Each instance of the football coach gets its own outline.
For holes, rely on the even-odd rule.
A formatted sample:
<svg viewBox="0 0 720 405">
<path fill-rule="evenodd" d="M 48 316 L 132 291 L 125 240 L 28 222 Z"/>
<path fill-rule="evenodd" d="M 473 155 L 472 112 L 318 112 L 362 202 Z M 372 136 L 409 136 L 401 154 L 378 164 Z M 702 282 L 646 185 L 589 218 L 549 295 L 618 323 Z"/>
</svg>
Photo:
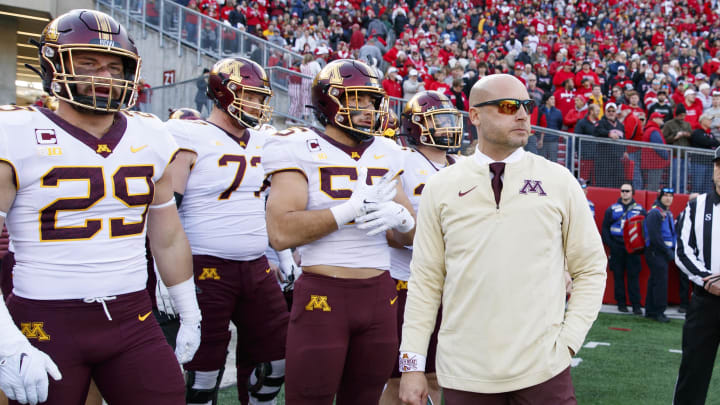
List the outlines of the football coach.
<svg viewBox="0 0 720 405">
<path fill-rule="evenodd" d="M 438 309 L 442 303 L 442 319 L 437 350 L 437 375 L 447 405 L 472 404 L 577 404 L 570 375 L 570 359 L 577 353 L 601 306 L 606 276 L 606 257 L 600 237 L 583 192 L 575 178 L 564 167 L 523 150 L 531 133 L 530 118 L 535 106 L 524 85 L 514 76 L 499 74 L 484 77 L 473 86 L 470 96 L 470 120 L 477 130 L 479 141 L 475 155 L 441 171 L 426 184 L 420 203 L 400 352 L 401 385 L 400 398 L 405 404 L 426 405 L 427 383 L 423 372 L 426 352 Z M 573 280 L 572 296 L 566 306 L 564 270 L 566 266 Z"/>
</svg>

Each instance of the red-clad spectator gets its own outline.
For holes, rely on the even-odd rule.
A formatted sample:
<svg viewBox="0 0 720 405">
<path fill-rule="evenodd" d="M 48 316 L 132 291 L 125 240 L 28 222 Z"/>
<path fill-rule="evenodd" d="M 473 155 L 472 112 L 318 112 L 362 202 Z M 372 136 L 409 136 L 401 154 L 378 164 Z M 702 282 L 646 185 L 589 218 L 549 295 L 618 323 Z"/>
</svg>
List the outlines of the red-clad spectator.
<svg viewBox="0 0 720 405">
<path fill-rule="evenodd" d="M 469 101 L 467 95 L 463 91 L 464 83 L 462 79 L 454 79 L 451 88 L 445 93 L 458 110 L 463 111 L 468 111 L 469 107 Z"/>
<path fill-rule="evenodd" d="M 563 124 L 567 127 L 566 132 L 574 133 L 574 129 L 577 122 L 586 116 L 588 110 L 585 97 L 581 95 L 576 95 L 574 107 L 569 110 L 567 114 L 563 114 Z"/>
<path fill-rule="evenodd" d="M 557 89 L 554 94 L 555 102 L 555 106 L 562 114 L 564 117 L 574 106 L 576 93 L 574 87 L 574 80 L 571 78 L 567 78 L 564 83 L 564 86 Z"/>
<path fill-rule="evenodd" d="M 394 63 L 397 57 L 398 53 L 402 51 L 404 48 L 404 44 L 399 40 L 395 42 L 394 46 L 387 51 L 383 56 L 383 60 L 384 60 L 389 63 Z"/>
<path fill-rule="evenodd" d="M 645 114 L 643 113 L 637 115 L 627 109 L 624 109 L 622 115 L 626 115 L 623 123 L 625 130 L 625 140 L 642 141 L 643 139 L 643 129 L 645 118 Z M 631 154 L 638 151 L 639 147 L 629 145 L 626 149 L 627 152 Z"/>
<path fill-rule="evenodd" d="M 670 96 L 672 100 L 675 105 L 682 104 L 684 101 L 684 93 L 688 88 L 689 87 L 684 84 L 679 82 L 678 85 L 673 92 L 674 93 Z"/>
<path fill-rule="evenodd" d="M 712 75 L 713 73 L 717 72 L 720 67 L 720 59 L 719 61 L 718 56 L 716 53 L 716 56 L 708 60 L 703 64 L 702 69 L 703 73 L 708 77 Z"/>
<path fill-rule="evenodd" d="M 699 118 L 703 111 L 702 102 L 696 98 L 696 92 L 692 89 L 687 89 L 684 93 L 684 99 L 682 103 L 686 110 L 686 114 L 685 121 L 691 124 L 692 130 L 700 128 Z"/>
<path fill-rule="evenodd" d="M 576 89 L 577 94 L 581 95 L 587 100 L 589 100 L 592 95 L 593 91 L 593 86 L 595 86 L 598 84 L 592 84 L 590 79 L 583 79 L 579 88 Z"/>
<path fill-rule="evenodd" d="M 450 86 L 444 82 L 446 76 L 445 71 L 441 68 L 431 68 L 431 73 L 428 79 L 425 84 L 425 90 L 434 90 L 444 94 L 450 89 Z"/>
<path fill-rule="evenodd" d="M 388 96 L 398 98 L 402 98 L 402 89 L 401 78 L 397 77 L 398 68 L 391 66 L 387 71 L 386 75 L 382 82 L 382 85 L 386 92 Z"/>
<path fill-rule="evenodd" d="M 219 19 L 223 21 L 229 21 L 229 15 L 233 10 L 234 8 L 227 3 L 225 3 L 225 5 L 220 9 L 219 14 Z"/>
<path fill-rule="evenodd" d="M 663 176 L 666 169 L 670 164 L 670 151 L 658 150 L 649 147 L 641 150 L 641 170 L 646 173 L 646 180 L 647 178 L 646 188 L 650 190 L 658 190 L 662 185 L 667 183 L 663 181 Z M 666 142 L 661 129 L 664 123 L 664 114 L 657 112 L 653 112 L 650 116 L 644 131 L 642 140 L 645 142 L 665 145 Z"/>
<path fill-rule="evenodd" d="M 640 105 L 639 100 L 639 95 L 636 90 L 631 90 L 625 93 L 627 103 L 620 106 L 621 110 L 630 110 L 636 117 L 645 116 L 646 112 L 644 108 Z"/>
<path fill-rule="evenodd" d="M 138 92 L 136 108 L 143 112 L 149 112 L 149 106 L 151 95 L 152 95 L 151 86 L 145 82 L 144 78 L 140 78 L 138 82 Z"/>
<path fill-rule="evenodd" d="M 681 75 L 677 77 L 678 81 L 682 80 L 688 83 L 694 84 L 695 82 L 695 75 L 691 72 L 689 63 L 684 63 L 681 67 Z"/>
<path fill-rule="evenodd" d="M 360 25 L 356 23 L 352 27 L 352 32 L 350 42 L 350 50 L 359 50 L 365 43 L 365 37 L 360 29 Z"/>
<path fill-rule="evenodd" d="M 159 14 L 158 5 L 156 4 L 156 0 L 148 0 L 146 4 L 146 12 L 145 10 L 147 20 L 149 24 L 155 25 L 159 25 Z"/>
<path fill-rule="evenodd" d="M 575 74 L 571 70 L 574 65 L 573 61 L 567 60 L 563 65 L 563 69 L 555 73 L 553 80 L 553 84 L 556 88 L 561 87 L 566 80 L 571 79 L 574 83 L 575 78 Z"/>
<path fill-rule="evenodd" d="M 592 84 L 600 84 L 599 78 L 597 74 L 591 70 L 591 65 L 589 60 L 584 60 L 582 64 L 582 69 L 575 74 L 575 84 L 576 88 L 581 88 L 583 79 L 589 79 L 592 81 L 589 85 L 591 91 Z"/>
<path fill-rule="evenodd" d="M 549 64 L 548 71 L 551 76 L 554 76 L 558 71 L 562 70 L 562 68 L 565 63 L 564 57 L 566 54 L 566 52 L 560 52 L 556 54 L 556 56 L 555 60 Z"/>
<path fill-rule="evenodd" d="M 607 85 L 611 88 L 615 86 L 620 86 L 621 89 L 623 89 L 629 84 L 634 89 L 634 84 L 630 77 L 626 75 L 626 69 L 624 65 L 619 65 L 617 68 L 617 75 L 610 78 Z"/>
<path fill-rule="evenodd" d="M 652 36 L 651 40 L 651 44 L 654 46 L 660 45 L 664 45 L 665 39 L 664 28 L 661 24 L 661 26 L 657 27 L 654 34 Z M 650 124 L 650 122 L 647 123 Z"/>
<path fill-rule="evenodd" d="M 254 34 L 259 35 L 260 33 L 256 31 L 256 27 L 263 22 L 263 16 L 258 9 L 258 4 L 254 1 L 250 6 L 245 9 L 245 16 L 247 23 L 247 32 Z"/>
</svg>

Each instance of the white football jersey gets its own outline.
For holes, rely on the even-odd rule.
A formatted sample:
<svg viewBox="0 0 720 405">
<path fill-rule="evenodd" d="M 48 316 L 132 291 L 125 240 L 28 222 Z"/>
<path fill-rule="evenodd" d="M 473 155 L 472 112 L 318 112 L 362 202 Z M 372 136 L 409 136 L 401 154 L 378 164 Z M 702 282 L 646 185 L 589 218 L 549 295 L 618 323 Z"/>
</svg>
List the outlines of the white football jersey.
<svg viewBox="0 0 720 405">
<path fill-rule="evenodd" d="M 263 166 L 267 176 L 283 171 L 297 171 L 303 174 L 308 182 L 308 197 L 307 210 L 317 210 L 328 209 L 343 202 L 349 198 L 357 180 L 357 167 L 363 166 L 368 168 L 368 177 L 375 181 L 389 171 L 398 174 L 402 172 L 404 155 L 399 146 L 387 138 L 377 137 L 354 148 L 343 145 L 318 130 L 303 128 L 290 128 L 269 138 L 266 144 Z M 303 266 L 322 265 L 329 265 L 353 268 L 372 268 L 390 270 L 390 251 L 384 233 L 370 237 L 366 235 L 367 230 L 360 230 L 354 224 L 350 224 L 322 238 L 303 246 L 299 247 Z"/>
<path fill-rule="evenodd" d="M 75 299 L 117 295 L 146 289 L 147 267 L 145 238 L 148 209 L 154 197 L 155 182 L 159 180 L 178 149 L 176 144 L 159 119 L 151 114 L 137 113 L 119 113 L 109 131 L 100 140 L 61 119 L 49 110 L 26 107 L 0 106 L 0 159 L 11 164 L 16 178 L 17 194 L 6 221 L 12 239 L 16 263 L 14 269 L 14 295 L 32 299 Z"/>
<path fill-rule="evenodd" d="M 432 162 L 420 152 L 410 148 L 403 148 L 403 152 L 406 156 L 404 170 L 402 177 L 403 188 L 411 203 L 417 215 L 422 191 L 428 179 L 440 170 L 445 167 Z M 410 265 L 412 254 L 412 247 L 408 246 L 404 248 L 391 248 L 391 276 L 396 279 L 405 281 L 409 281 L 410 271 Z M 453 164 L 460 158 L 458 155 L 447 155 L 447 164 Z"/>
<path fill-rule="evenodd" d="M 263 184 L 264 174 L 261 163 L 263 150 L 267 134 L 250 129 L 246 130 L 242 139 L 237 138 L 211 123 L 199 120 L 168 120 L 165 125 L 173 135 L 181 150 L 193 151 L 197 156 L 188 179 L 179 212 L 182 223 L 194 255 L 209 255 L 230 260 L 246 261 L 255 259 L 263 255 L 268 245 L 265 217 L 265 203 L 260 192 Z"/>
</svg>

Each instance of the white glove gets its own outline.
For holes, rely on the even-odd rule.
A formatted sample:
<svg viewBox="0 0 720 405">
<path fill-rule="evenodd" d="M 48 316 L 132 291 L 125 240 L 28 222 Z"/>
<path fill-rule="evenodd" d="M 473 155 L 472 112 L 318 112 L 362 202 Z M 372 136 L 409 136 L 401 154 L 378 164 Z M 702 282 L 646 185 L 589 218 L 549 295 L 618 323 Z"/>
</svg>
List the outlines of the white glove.
<svg viewBox="0 0 720 405">
<path fill-rule="evenodd" d="M 180 364 L 184 364 L 192 360 L 201 343 L 201 334 L 200 323 L 202 318 L 195 291 L 194 279 L 192 277 L 187 280 L 176 285 L 167 288 L 170 296 L 180 317 L 180 327 L 176 339 L 176 345 L 175 354 Z"/>
<path fill-rule="evenodd" d="M 189 323 L 183 322 L 181 317 L 180 325 L 176 339 L 176 345 L 175 354 L 180 364 L 185 364 L 192 360 L 201 343 L 201 334 L 200 323 Z"/>
<path fill-rule="evenodd" d="M 374 210 L 368 214 L 355 219 L 359 229 L 371 229 L 366 235 L 372 236 L 391 229 L 395 229 L 402 233 L 408 232 L 413 229 L 415 222 L 409 211 L 403 206 L 393 201 L 389 201 L 383 203 L 371 205 L 369 208 Z"/>
<path fill-rule="evenodd" d="M 155 291 L 158 311 L 165 314 L 170 317 L 175 318 L 177 317 L 177 313 L 175 309 L 167 287 L 163 282 L 160 276 L 156 266 L 155 265 L 156 283 L 156 289 Z"/>
<path fill-rule="evenodd" d="M 26 340 L 14 355 L 0 358 L 0 389 L 12 400 L 16 400 L 23 404 L 35 404 L 46 401 L 48 396 L 48 373 L 56 381 L 60 380 L 62 376 L 58 368 L 48 355 L 34 347 Z"/>
<path fill-rule="evenodd" d="M 285 249 L 277 252 L 279 263 L 278 265 L 282 279 L 281 282 L 286 282 L 290 280 L 296 280 L 301 273 L 300 267 L 296 263 L 293 257 L 292 249 Z"/>
<path fill-rule="evenodd" d="M 368 205 L 390 201 L 395 197 L 397 181 L 393 179 L 394 175 L 389 171 L 374 184 L 368 186 L 366 182 L 367 176 L 367 168 L 361 166 L 358 170 L 358 177 L 350 199 L 343 203 L 335 206 L 330 209 L 334 217 L 339 228 L 358 217 L 362 216 L 370 212 Z"/>
<path fill-rule="evenodd" d="M 47 400 L 49 382 L 47 376 L 48 372 L 55 381 L 61 380 L 62 376 L 58 368 L 48 355 L 32 346 L 21 332 L 16 327 L 1 297 L 0 299 L 0 388 L 9 399 L 24 403 L 36 404 Z"/>
</svg>

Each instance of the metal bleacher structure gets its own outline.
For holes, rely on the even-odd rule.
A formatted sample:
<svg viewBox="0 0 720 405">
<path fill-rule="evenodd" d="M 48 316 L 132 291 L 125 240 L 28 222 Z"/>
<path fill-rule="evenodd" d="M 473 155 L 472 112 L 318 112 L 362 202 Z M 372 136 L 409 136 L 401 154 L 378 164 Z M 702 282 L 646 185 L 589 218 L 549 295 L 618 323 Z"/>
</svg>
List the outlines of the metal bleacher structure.
<svg viewBox="0 0 720 405">
<path fill-rule="evenodd" d="M 178 57 L 186 53 L 196 53 L 196 64 L 201 65 L 209 58 L 215 60 L 225 57 L 243 55 L 266 67 L 273 89 L 272 105 L 274 109 L 272 125 L 280 129 L 291 125 L 318 126 L 310 112 L 297 104 L 305 101 L 305 97 L 290 97 L 290 87 L 307 85 L 313 78 L 288 69 L 293 63 L 302 60 L 302 55 L 184 7 L 170 0 L 96 0 L 96 8 L 109 14 L 128 27 L 132 26 L 145 37 L 149 29 L 159 33 L 158 47 L 176 47 Z M 535 136 L 558 137 L 558 161 L 578 176 L 587 179 L 591 186 L 619 187 L 621 183 L 632 183 L 636 189 L 656 190 L 669 185 L 680 193 L 706 192 L 711 185 L 713 151 L 701 149 L 623 140 L 613 140 L 569 133 L 533 126 Z M 195 97 L 198 91 L 196 77 L 168 85 L 153 87 L 148 111 L 162 118 L 167 116 L 168 108 L 195 107 Z M 405 102 L 401 99 L 391 98 L 390 105 L 399 117 Z M 466 121 L 466 134 L 463 144 L 466 153 L 470 144 L 468 119 Z M 306 111 L 301 117 L 290 111 Z"/>
</svg>

